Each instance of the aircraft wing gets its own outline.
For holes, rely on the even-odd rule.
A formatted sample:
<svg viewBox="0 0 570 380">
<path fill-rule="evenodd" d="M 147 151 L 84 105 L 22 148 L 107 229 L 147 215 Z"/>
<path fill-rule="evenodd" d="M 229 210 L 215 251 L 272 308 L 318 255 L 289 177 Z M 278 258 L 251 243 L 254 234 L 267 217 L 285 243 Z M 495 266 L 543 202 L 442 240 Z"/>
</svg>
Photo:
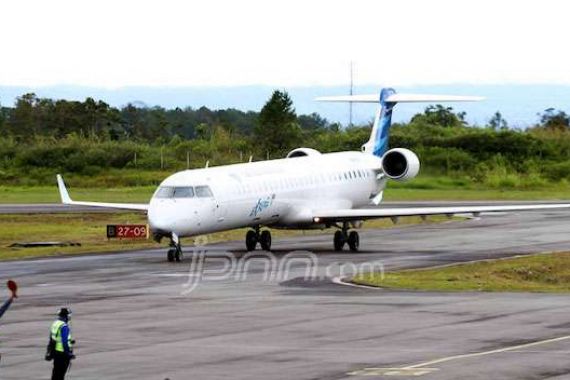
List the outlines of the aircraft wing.
<svg viewBox="0 0 570 380">
<path fill-rule="evenodd" d="M 510 212 L 521 211 L 570 209 L 570 203 L 562 203 L 558 204 L 542 204 L 508 205 L 476 206 L 449 206 L 396 208 L 347 209 L 329 210 L 315 210 L 313 213 L 313 218 L 316 222 L 331 221 L 343 221 L 360 220 L 382 218 L 394 218 L 406 216 L 416 216 L 443 215 L 452 216 L 456 214 L 473 214 L 475 217 L 482 213 L 503 212 Z"/>
<path fill-rule="evenodd" d="M 57 179 L 58 187 L 62 203 L 69 205 L 76 205 L 96 207 L 109 208 L 144 211 L 147 211 L 149 206 L 148 204 L 122 203 L 112 203 L 98 202 L 78 201 L 74 201 L 70 198 L 69 194 L 62 177 L 59 173 Z"/>
</svg>

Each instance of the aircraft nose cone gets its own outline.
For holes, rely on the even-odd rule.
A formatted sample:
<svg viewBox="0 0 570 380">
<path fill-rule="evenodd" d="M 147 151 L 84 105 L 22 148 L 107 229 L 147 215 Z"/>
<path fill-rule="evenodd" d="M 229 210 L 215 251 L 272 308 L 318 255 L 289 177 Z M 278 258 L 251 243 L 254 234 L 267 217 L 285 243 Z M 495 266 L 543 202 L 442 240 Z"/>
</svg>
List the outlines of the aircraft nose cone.
<svg viewBox="0 0 570 380">
<path fill-rule="evenodd" d="M 174 228 L 174 226 L 172 222 L 166 219 L 162 218 L 150 218 L 149 216 L 149 224 L 152 231 L 171 232 Z"/>
<path fill-rule="evenodd" d="M 175 219 L 168 217 L 167 213 L 161 212 L 161 208 L 156 206 L 149 208 L 148 215 L 148 219 L 151 230 L 157 232 L 159 231 L 164 232 L 172 232 L 176 226 Z"/>
</svg>

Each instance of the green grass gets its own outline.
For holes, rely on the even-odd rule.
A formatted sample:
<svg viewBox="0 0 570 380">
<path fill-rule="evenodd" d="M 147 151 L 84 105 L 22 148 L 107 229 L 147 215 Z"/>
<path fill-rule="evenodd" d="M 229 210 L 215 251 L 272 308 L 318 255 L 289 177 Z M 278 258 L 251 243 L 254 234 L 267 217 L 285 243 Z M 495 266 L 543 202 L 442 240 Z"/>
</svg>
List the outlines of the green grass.
<svg viewBox="0 0 570 380">
<path fill-rule="evenodd" d="M 570 199 L 570 185 L 564 181 L 557 183 L 547 183 L 540 186 L 530 187 L 500 188 L 474 183 L 470 179 L 423 175 L 411 181 L 403 183 L 390 181 L 384 197 L 386 201 L 455 200 L 459 201 L 466 200 L 565 200 Z M 119 187 L 116 183 L 122 183 L 116 178 L 121 175 L 121 171 L 114 171 L 106 177 L 95 177 L 87 180 L 70 176 L 69 183 L 73 185 L 68 189 L 73 199 L 80 200 L 86 200 L 116 202 L 128 202 L 141 203 L 148 202 L 156 187 L 152 185 Z M 59 194 L 54 180 L 54 186 L 0 186 L 0 203 L 52 203 L 59 202 Z M 157 183 L 167 176 L 167 172 L 143 172 L 139 175 L 146 178 L 147 183 L 151 174 Z M 131 171 L 124 171 L 124 176 L 136 177 Z M 79 185 L 73 187 L 74 182 Z"/>
<path fill-rule="evenodd" d="M 384 201 L 416 201 L 447 200 L 451 201 L 504 200 L 570 200 L 570 190 L 557 189 L 529 190 L 467 189 L 460 188 L 456 189 L 437 189 L 393 188 L 389 187 L 385 192 Z M 71 195 L 74 200 L 79 200 L 119 202 L 144 203 L 148 202 L 156 187 L 146 186 L 144 187 L 90 188 L 77 188 L 69 189 Z M 0 186 L 0 203 L 56 203 L 60 202 L 58 191 L 56 187 L 17 187 Z"/>
<path fill-rule="evenodd" d="M 0 215 L 0 260 L 41 256 L 49 256 L 65 254 L 128 250 L 156 246 L 151 240 L 106 240 L 106 224 L 113 224 L 128 223 L 145 224 L 146 220 L 144 215 L 133 213 L 121 213 L 119 214 L 52 214 L 30 215 Z M 69 241 L 78 242 L 82 246 L 63 247 L 13 248 L 8 247 L 14 242 L 36 242 L 38 241 Z"/>
<path fill-rule="evenodd" d="M 547 183 L 543 183 L 539 186 L 492 186 L 473 182 L 468 178 L 462 177 L 458 178 L 426 175 L 422 175 L 408 182 L 389 182 L 384 199 L 390 201 L 441 200 L 455 200 L 459 201 L 472 200 L 565 200 L 570 199 L 570 186 L 566 181 Z"/>
<path fill-rule="evenodd" d="M 147 203 L 150 199 L 156 187 L 152 186 L 139 187 L 94 188 L 69 188 L 70 196 L 75 200 L 87 200 L 107 202 Z M 20 186 L 0 186 L 0 203 L 60 203 L 59 193 L 56 185 L 53 186 L 22 187 Z"/>
<path fill-rule="evenodd" d="M 507 201 L 544 200 L 566 200 L 570 199 L 570 189 L 547 188 L 539 190 L 519 190 L 481 189 L 466 189 L 462 188 L 454 189 L 414 189 L 400 188 L 392 189 L 389 187 L 385 192 L 384 201 L 439 201 L 443 200 L 454 201 L 482 201 L 503 200 Z"/>
<path fill-rule="evenodd" d="M 570 292 L 570 252 L 554 253 L 477 262 L 443 267 L 384 273 L 367 273 L 356 276 L 352 281 L 357 284 L 391 288 L 434 291 L 476 291 L 499 292 Z"/>
</svg>

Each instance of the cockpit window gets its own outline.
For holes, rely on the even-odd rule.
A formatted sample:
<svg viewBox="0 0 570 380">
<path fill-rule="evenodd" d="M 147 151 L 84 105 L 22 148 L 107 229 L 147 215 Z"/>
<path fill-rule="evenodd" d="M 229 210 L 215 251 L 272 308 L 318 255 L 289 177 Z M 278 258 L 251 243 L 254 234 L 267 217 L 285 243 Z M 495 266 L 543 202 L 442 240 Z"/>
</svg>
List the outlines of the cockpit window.
<svg viewBox="0 0 570 380">
<path fill-rule="evenodd" d="M 160 187 L 155 195 L 156 198 L 172 198 L 174 194 L 174 187 Z"/>
<path fill-rule="evenodd" d="M 190 198 L 194 197 L 194 188 L 186 186 L 184 187 L 176 187 L 166 186 L 164 187 L 160 187 L 157 192 L 155 196 L 157 198 Z"/>
<path fill-rule="evenodd" d="M 209 186 L 196 186 L 195 189 L 196 196 L 199 197 L 205 198 L 208 197 L 213 197 L 213 195 L 211 191 Z"/>
<path fill-rule="evenodd" d="M 175 187 L 174 190 L 174 198 L 190 198 L 194 197 L 194 189 L 191 187 Z"/>
</svg>

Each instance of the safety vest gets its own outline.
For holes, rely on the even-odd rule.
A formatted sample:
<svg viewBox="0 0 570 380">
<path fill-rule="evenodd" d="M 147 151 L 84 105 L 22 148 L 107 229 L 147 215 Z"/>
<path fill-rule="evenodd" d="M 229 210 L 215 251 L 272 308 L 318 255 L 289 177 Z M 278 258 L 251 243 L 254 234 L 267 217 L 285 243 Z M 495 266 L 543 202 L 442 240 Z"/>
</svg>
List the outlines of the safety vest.
<svg viewBox="0 0 570 380">
<path fill-rule="evenodd" d="M 64 348 L 61 334 L 61 330 L 67 323 L 61 320 L 57 320 L 52 323 L 50 331 L 52 340 L 55 341 L 55 351 L 60 352 L 64 352 Z M 68 346 L 71 351 L 72 345 L 71 331 L 69 331 L 68 338 Z"/>
</svg>

